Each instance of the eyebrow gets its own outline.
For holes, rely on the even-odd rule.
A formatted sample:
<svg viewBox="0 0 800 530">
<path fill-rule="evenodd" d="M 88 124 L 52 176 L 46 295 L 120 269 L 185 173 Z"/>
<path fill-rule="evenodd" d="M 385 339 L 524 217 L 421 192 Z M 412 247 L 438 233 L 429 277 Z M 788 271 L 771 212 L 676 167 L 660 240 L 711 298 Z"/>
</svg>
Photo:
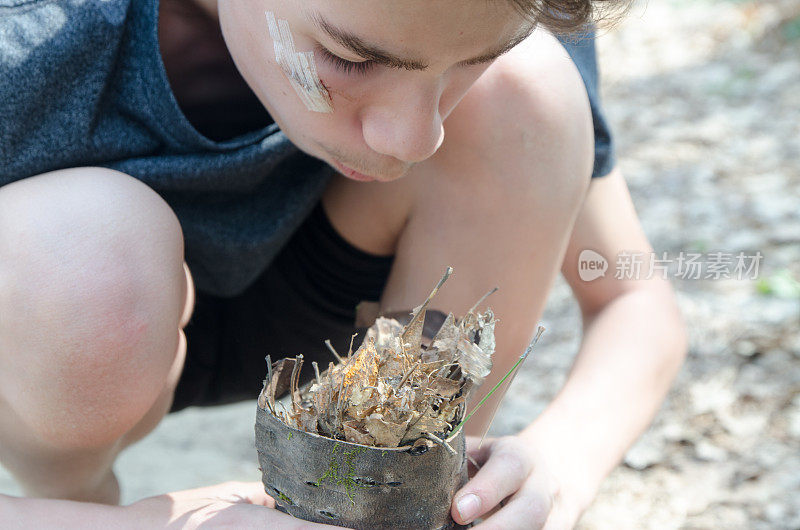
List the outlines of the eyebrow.
<svg viewBox="0 0 800 530">
<path fill-rule="evenodd" d="M 360 57 L 391 68 L 410 70 L 426 70 L 430 65 L 423 60 L 412 58 L 404 58 L 387 51 L 376 45 L 369 44 L 357 35 L 333 25 L 319 13 L 311 13 L 311 19 L 315 25 L 337 43 Z M 490 50 L 478 56 L 456 63 L 460 66 L 468 66 L 489 63 L 516 46 L 528 37 L 535 28 L 534 24 L 527 28 L 513 37 L 510 41 L 499 47 Z"/>
</svg>

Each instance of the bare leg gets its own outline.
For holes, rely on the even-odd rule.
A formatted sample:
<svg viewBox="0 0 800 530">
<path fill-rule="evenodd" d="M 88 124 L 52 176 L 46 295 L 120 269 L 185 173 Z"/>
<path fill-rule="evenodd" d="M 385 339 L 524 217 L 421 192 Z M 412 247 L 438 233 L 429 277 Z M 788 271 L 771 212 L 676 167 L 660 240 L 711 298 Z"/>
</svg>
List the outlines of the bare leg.
<svg viewBox="0 0 800 530">
<path fill-rule="evenodd" d="M 190 315 L 193 298 L 188 270 L 183 263 L 182 231 L 172 211 L 158 195 L 142 183 L 122 173 L 99 168 L 75 168 L 32 177 L 0 188 L 0 461 L 10 470 L 28 496 L 119 503 L 119 488 L 111 467 L 120 450 L 152 429 L 168 409 L 187 347 L 181 329 Z"/>
</svg>

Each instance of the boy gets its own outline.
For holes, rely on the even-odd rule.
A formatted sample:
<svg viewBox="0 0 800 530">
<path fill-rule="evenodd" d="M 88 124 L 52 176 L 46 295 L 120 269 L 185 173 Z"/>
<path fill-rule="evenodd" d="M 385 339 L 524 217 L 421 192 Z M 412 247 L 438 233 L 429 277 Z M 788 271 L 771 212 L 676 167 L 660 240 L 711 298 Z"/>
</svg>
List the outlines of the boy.
<svg viewBox="0 0 800 530">
<path fill-rule="evenodd" d="M 167 524 L 300 527 L 299 521 L 256 505 L 273 505 L 259 485 L 229 484 L 149 498 L 122 509 L 112 465 L 119 452 L 151 431 L 169 409 L 255 398 L 264 375 L 263 354 L 301 353 L 322 359 L 321 340 L 330 337 L 341 350 L 353 327 L 353 308 L 362 299 L 378 299 L 383 312 L 407 310 L 420 301 L 448 264 L 457 272 L 436 299 L 437 308 L 462 315 L 489 287 L 501 287 L 489 302 L 499 318 L 495 367 L 484 388 L 493 386 L 529 342 L 559 267 L 584 311 L 584 341 L 567 383 L 548 409 L 520 434 L 488 441 L 472 454 L 483 467 L 456 495 L 451 512 L 460 524 L 484 517 L 483 528 L 569 528 L 591 501 L 601 481 L 652 418 L 684 356 L 684 337 L 672 292 L 664 280 L 579 279 L 578 253 L 589 248 L 611 260 L 618 251 L 649 251 L 622 178 L 611 166 L 608 139 L 596 103 L 591 41 L 571 47 L 579 72 L 555 37 L 532 22 L 555 29 L 580 27 L 591 11 L 591 2 L 448 1 L 262 0 L 119 0 L 57 3 L 33 0 L 3 6 L 0 160 L 0 459 L 31 498 L 0 497 L 0 519 L 12 526 L 78 525 L 155 527 Z M 468 433 L 475 435 L 488 420 L 485 412 L 474 417 Z"/>
</svg>

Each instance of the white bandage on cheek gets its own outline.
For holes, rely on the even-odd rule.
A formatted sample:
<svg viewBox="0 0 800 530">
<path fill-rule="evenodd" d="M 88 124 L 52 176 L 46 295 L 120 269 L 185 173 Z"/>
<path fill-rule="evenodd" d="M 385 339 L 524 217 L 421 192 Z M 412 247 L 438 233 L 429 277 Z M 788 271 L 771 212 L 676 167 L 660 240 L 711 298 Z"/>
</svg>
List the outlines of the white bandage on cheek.
<svg viewBox="0 0 800 530">
<path fill-rule="evenodd" d="M 309 110 L 324 113 L 333 113 L 332 101 L 329 93 L 322 83 L 317 73 L 313 52 L 296 52 L 293 39 L 287 20 L 276 20 L 273 12 L 265 11 L 270 35 L 273 41 L 277 62 L 300 98 Z"/>
</svg>

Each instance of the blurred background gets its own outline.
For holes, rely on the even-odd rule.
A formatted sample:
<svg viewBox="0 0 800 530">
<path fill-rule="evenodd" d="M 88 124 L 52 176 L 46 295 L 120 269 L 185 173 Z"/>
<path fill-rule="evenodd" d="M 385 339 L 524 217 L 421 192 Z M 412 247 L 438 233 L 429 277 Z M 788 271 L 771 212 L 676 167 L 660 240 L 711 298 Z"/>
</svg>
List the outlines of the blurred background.
<svg viewBox="0 0 800 530">
<path fill-rule="evenodd" d="M 681 279 L 671 274 L 690 333 L 690 355 L 657 419 L 610 477 L 579 525 L 579 529 L 761 528 L 800 529 L 800 0 L 654 0 L 636 3 L 627 18 L 614 28 L 603 30 L 598 39 L 605 109 L 616 135 L 618 157 L 643 224 L 657 253 L 730 253 L 763 254 L 756 279 Z M 122 455 L 117 467 L 126 503 L 154 494 L 232 480 L 260 480 L 253 443 L 255 401 L 207 410 L 190 409 L 167 418 L 151 436 Z M 491 435 L 512 434 L 529 423 L 545 406 L 563 382 L 580 342 L 580 317 L 567 285 L 560 280 L 553 291 L 543 322 L 548 331 L 516 379 L 495 419 Z M 0 468 L 0 493 L 19 494 L 11 478 Z"/>
</svg>

